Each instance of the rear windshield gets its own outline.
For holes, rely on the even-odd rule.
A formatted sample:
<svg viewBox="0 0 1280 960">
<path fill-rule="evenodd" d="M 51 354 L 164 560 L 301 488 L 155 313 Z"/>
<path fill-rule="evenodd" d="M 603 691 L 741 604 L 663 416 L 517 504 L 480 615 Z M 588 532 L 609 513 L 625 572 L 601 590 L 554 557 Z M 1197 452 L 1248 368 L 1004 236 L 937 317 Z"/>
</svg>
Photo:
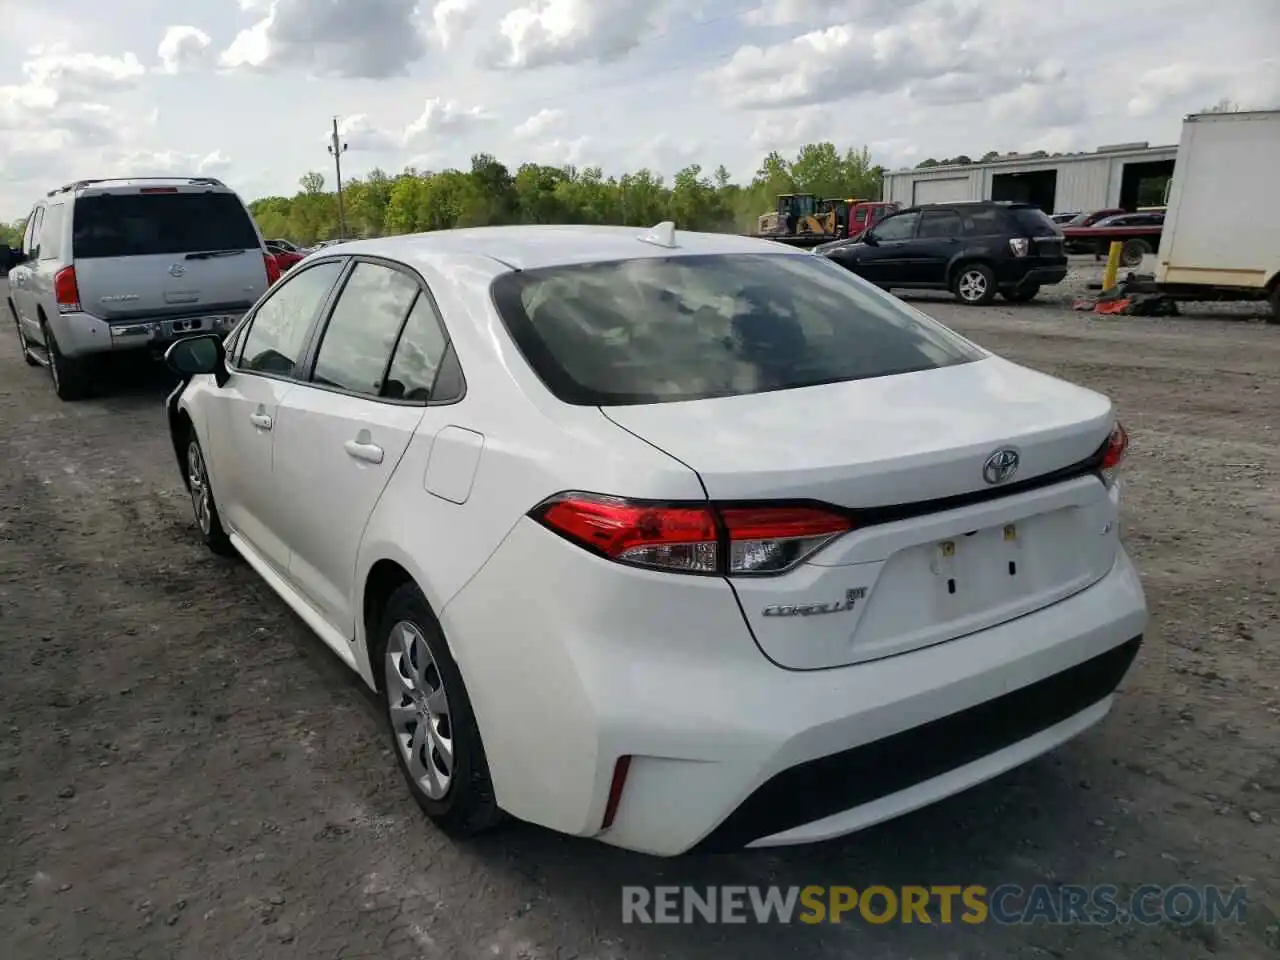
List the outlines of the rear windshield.
<svg viewBox="0 0 1280 960">
<path fill-rule="evenodd" d="M 980 359 L 985 354 L 934 322 L 820 256 L 751 254 L 638 259 L 506 273 L 493 282 L 493 298 L 511 336 L 535 372 L 558 398 L 570 404 L 613 405 L 677 401 L 750 394 L 931 369 Z"/>
<path fill-rule="evenodd" d="M 130 256 L 179 254 L 202 251 L 257 248 L 259 243 L 252 221 L 237 197 L 231 193 L 201 192 L 193 193 L 119 194 L 80 197 L 74 204 L 73 257 L 81 259 Z"/>
<path fill-rule="evenodd" d="M 1028 236 L 1055 236 L 1060 233 L 1060 227 L 1047 215 L 1039 209 L 1034 207 L 1015 207 L 1009 210 L 1021 230 L 1025 231 Z"/>
</svg>

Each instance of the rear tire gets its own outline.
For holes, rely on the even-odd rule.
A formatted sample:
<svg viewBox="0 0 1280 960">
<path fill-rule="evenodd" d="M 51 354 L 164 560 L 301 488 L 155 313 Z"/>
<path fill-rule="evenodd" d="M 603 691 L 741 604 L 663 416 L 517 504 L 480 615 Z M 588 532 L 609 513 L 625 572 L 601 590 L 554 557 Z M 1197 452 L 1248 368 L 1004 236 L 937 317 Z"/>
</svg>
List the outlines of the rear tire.
<svg viewBox="0 0 1280 960">
<path fill-rule="evenodd" d="M 380 683 L 396 761 L 415 801 L 438 827 L 452 836 L 465 837 L 487 832 L 504 819 L 497 805 L 483 744 L 463 680 L 436 619 L 418 585 L 408 582 L 393 592 L 382 613 L 371 651 L 371 666 Z"/>
<path fill-rule="evenodd" d="M 994 273 L 989 267 L 981 263 L 970 263 L 959 266 L 956 270 L 952 288 L 953 294 L 960 303 L 972 306 L 989 304 L 996 295 L 997 291 Z"/>
<path fill-rule="evenodd" d="M 1026 303 L 1031 301 L 1037 296 L 1040 291 L 1040 285 L 1034 285 L 1026 288 L 1018 288 L 1002 291 L 1002 297 L 1009 302 L 1018 303 Z"/>
<path fill-rule="evenodd" d="M 56 394 L 61 400 L 70 402 L 84 399 L 90 395 L 92 387 L 86 360 L 67 358 L 61 353 L 46 320 L 41 316 L 41 330 L 44 337 L 49 370 Z"/>
</svg>

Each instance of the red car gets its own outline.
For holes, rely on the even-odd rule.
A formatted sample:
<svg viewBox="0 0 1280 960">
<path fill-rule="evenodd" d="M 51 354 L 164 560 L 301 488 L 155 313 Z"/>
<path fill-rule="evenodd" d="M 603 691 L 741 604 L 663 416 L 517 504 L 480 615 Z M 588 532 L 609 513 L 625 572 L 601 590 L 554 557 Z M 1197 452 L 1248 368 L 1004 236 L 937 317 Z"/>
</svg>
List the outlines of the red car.
<svg viewBox="0 0 1280 960">
<path fill-rule="evenodd" d="M 267 251 L 275 260 L 282 274 L 304 258 L 304 254 L 268 242 L 266 246 Z"/>
</svg>

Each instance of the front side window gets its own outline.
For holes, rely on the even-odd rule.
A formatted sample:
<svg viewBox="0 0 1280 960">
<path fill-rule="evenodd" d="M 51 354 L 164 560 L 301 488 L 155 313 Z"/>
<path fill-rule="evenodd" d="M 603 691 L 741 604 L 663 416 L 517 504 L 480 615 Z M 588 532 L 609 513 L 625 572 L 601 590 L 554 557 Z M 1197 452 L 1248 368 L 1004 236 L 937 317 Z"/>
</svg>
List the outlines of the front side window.
<svg viewBox="0 0 1280 960">
<path fill-rule="evenodd" d="M 244 343 L 239 362 L 240 369 L 283 376 L 291 376 L 304 347 L 310 327 L 343 268 L 342 261 L 332 261 L 319 264 L 289 275 L 278 284 L 256 312 L 245 335 L 241 337 Z"/>
<path fill-rule="evenodd" d="M 973 361 L 986 355 L 938 324 L 822 257 L 790 254 L 735 254 L 649 258 L 504 273 L 493 282 L 493 299 L 516 345 L 539 378 L 563 402 L 585 405 L 637 404 L 725 397 L 891 375 Z"/>
<path fill-rule="evenodd" d="M 874 230 L 875 239 L 883 241 L 896 241 L 912 239 L 919 216 L 919 212 L 908 212 L 885 219 Z"/>
<path fill-rule="evenodd" d="M 361 262 L 356 265 L 337 300 L 321 341 L 312 378 L 317 383 L 373 397 L 381 395 L 385 375 L 401 328 L 419 291 L 418 282 L 406 273 L 373 263 Z"/>
</svg>

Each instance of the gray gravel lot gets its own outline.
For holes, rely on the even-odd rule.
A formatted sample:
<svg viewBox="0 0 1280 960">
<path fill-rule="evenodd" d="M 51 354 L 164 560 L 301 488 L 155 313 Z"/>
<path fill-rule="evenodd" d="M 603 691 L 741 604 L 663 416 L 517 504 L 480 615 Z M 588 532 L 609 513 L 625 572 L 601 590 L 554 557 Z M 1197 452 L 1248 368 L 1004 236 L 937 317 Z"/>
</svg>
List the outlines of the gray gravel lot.
<svg viewBox="0 0 1280 960">
<path fill-rule="evenodd" d="M 935 807 L 830 845 L 700 859 L 656 860 L 518 825 L 468 846 L 446 840 L 423 819 L 401 785 L 368 696 L 245 564 L 213 560 L 198 543 L 164 428 L 165 374 L 125 368 L 110 394 L 79 404 L 59 403 L 44 372 L 21 363 L 9 317 L 0 329 L 0 925 L 7 958 L 44 958 L 558 958 L 896 958 L 989 957 L 1176 958 L 1277 956 L 1280 936 L 1280 328 L 1260 323 L 1261 306 L 1198 308 L 1182 319 L 1095 318 L 1063 307 L 1098 269 L 1086 260 L 1071 281 L 1032 305 L 965 309 L 937 297 L 913 298 L 917 305 L 1006 357 L 1110 393 L 1132 435 L 1123 530 L 1143 573 L 1154 616 L 1147 643 L 1106 722 L 1051 756 Z M 1251 901 L 1243 925 L 984 926 L 623 926 L 619 915 L 622 884 L 1037 884 L 1247 884 Z"/>
</svg>

